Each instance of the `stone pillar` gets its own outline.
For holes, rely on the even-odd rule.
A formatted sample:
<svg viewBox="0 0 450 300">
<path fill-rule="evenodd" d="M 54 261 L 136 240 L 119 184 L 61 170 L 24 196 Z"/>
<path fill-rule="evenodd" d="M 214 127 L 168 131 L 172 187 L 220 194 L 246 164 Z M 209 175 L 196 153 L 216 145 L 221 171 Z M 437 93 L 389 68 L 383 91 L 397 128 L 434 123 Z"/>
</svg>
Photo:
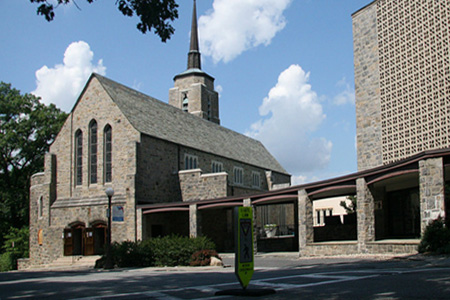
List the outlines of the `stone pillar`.
<svg viewBox="0 0 450 300">
<path fill-rule="evenodd" d="M 189 221 L 190 225 L 189 227 L 190 233 L 190 237 L 193 238 L 200 236 L 201 236 L 201 217 L 200 215 L 196 204 L 193 204 L 189 206 Z"/>
<path fill-rule="evenodd" d="M 444 193 L 445 189 L 443 160 L 441 157 L 419 161 L 419 171 L 420 193 L 420 205 L 421 227 L 421 232 L 423 233 L 427 225 L 433 220 L 440 216 L 445 218 L 445 197 Z"/>
<path fill-rule="evenodd" d="M 364 178 L 360 178 L 356 180 L 357 188 L 357 230 L 358 252 L 361 253 L 368 253 L 367 243 L 375 241 L 375 223 L 374 202 L 374 198 Z"/>
<path fill-rule="evenodd" d="M 144 224 L 143 220 L 143 216 L 142 209 L 136 209 L 136 231 L 135 229 L 136 235 L 136 241 L 143 240 L 143 224 Z"/>
<path fill-rule="evenodd" d="M 313 207 L 312 202 L 309 198 L 306 190 L 300 190 L 298 193 L 298 221 L 299 251 L 299 256 L 303 256 L 306 249 L 307 244 L 314 242 L 313 217 Z"/>
</svg>

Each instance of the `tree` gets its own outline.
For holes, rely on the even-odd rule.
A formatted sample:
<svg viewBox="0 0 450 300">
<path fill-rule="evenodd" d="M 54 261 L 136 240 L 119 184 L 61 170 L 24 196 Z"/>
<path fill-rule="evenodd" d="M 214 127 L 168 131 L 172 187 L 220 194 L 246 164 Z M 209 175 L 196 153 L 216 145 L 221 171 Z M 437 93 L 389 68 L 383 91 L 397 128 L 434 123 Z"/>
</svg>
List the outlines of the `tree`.
<svg viewBox="0 0 450 300">
<path fill-rule="evenodd" d="M 349 204 L 348 205 L 346 201 L 341 201 L 339 205 L 345 209 L 347 214 L 349 214 L 356 213 L 357 201 L 357 200 L 356 196 L 349 196 L 348 195 L 347 200 L 349 200 L 352 202 Z"/>
<path fill-rule="evenodd" d="M 148 31 L 154 30 L 157 35 L 161 38 L 162 42 L 166 42 L 171 36 L 175 30 L 169 22 L 178 18 L 178 4 L 173 0 L 116 0 L 116 4 L 120 12 L 126 16 L 131 17 L 135 14 L 140 18 L 140 22 L 137 25 L 137 29 L 144 34 Z M 78 7 L 78 6 L 75 0 L 55 0 L 57 3 L 56 7 L 47 0 L 30 0 L 30 2 L 39 4 L 36 14 L 44 16 L 47 21 L 52 21 L 55 16 L 55 10 L 58 6 L 72 3 Z M 85 0 L 90 4 L 96 0 Z"/>
<path fill-rule="evenodd" d="M 9 232 L 4 236 L 5 241 L 2 248 L 3 252 L 0 256 L 0 272 L 12 270 L 17 269 L 17 260 L 20 258 L 25 258 L 29 257 L 29 231 L 28 227 L 24 227 L 20 229 L 14 228 L 10 228 Z"/>
<path fill-rule="evenodd" d="M 33 174 L 43 170 L 44 164 L 44 157 L 66 118 L 67 114 L 61 111 L 52 104 L 48 106 L 41 103 L 37 97 L 29 94 L 21 95 L 19 91 L 13 88 L 8 84 L 0 82 L 0 244 L 3 244 L 5 236 L 9 231 L 11 227 L 19 229 L 28 224 L 29 196 L 30 179 Z"/>
</svg>

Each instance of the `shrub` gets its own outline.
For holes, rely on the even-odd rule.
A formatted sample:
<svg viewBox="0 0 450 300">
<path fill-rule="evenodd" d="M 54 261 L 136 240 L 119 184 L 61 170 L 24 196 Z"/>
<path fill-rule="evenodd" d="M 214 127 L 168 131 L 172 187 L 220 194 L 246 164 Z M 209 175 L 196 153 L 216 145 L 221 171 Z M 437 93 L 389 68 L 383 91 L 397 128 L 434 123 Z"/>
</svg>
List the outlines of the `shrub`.
<svg viewBox="0 0 450 300">
<path fill-rule="evenodd" d="M 0 272 L 4 272 L 16 269 L 17 262 L 17 258 L 15 258 L 14 254 L 10 252 L 6 252 L 0 255 Z"/>
<path fill-rule="evenodd" d="M 17 259 L 21 258 L 25 258 L 29 256 L 29 231 L 27 227 L 24 227 L 20 229 L 11 227 L 8 233 L 4 236 L 5 240 L 2 249 L 3 253 L 0 258 L 0 271 L 6 271 L 13 270 L 17 269 Z"/>
<path fill-rule="evenodd" d="M 123 241 L 125 242 L 119 243 L 116 242 L 112 244 L 111 253 L 115 265 L 119 267 L 147 267 L 153 265 L 153 257 L 151 249 L 143 246 L 141 242 Z"/>
<path fill-rule="evenodd" d="M 210 249 L 215 249 L 214 243 L 205 237 L 190 238 L 174 235 L 164 237 L 151 239 L 145 242 L 150 244 L 154 253 L 155 263 L 156 266 L 186 266 L 190 264 L 192 254 L 199 250 Z"/>
<path fill-rule="evenodd" d="M 111 246 L 111 253 L 114 264 L 119 267 L 137 267 L 160 266 L 186 266 L 190 265 L 192 255 L 201 250 L 215 250 L 215 245 L 212 241 L 205 237 L 192 238 L 173 235 L 164 237 L 154 238 L 140 242 L 125 241 L 120 243 L 115 242 Z M 96 267 L 103 267 L 106 258 L 104 254 L 103 257 L 96 262 Z"/>
<path fill-rule="evenodd" d="M 19 258 L 25 258 L 29 257 L 29 231 L 28 227 L 24 227 L 20 229 L 11 227 L 8 233 L 4 236 L 5 240 L 4 244 L 2 248 L 5 252 L 10 252 L 15 254 Z"/>
<path fill-rule="evenodd" d="M 445 225 L 444 219 L 440 217 L 436 218 L 438 219 L 432 221 L 426 228 L 418 248 L 418 250 L 421 254 L 427 252 L 441 254 L 450 254 L 450 231 L 449 227 Z"/>
<path fill-rule="evenodd" d="M 191 260 L 190 265 L 193 266 L 206 266 L 210 265 L 211 261 L 211 257 L 215 257 L 220 258 L 218 254 L 215 250 L 200 250 L 191 255 Z"/>
</svg>

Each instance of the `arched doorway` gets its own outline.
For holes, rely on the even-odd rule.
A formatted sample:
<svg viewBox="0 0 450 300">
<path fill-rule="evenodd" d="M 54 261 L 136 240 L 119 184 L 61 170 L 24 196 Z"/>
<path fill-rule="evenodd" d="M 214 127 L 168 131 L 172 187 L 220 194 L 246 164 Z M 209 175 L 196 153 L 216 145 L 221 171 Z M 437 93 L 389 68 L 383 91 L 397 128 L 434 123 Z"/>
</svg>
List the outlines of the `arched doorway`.
<svg viewBox="0 0 450 300">
<path fill-rule="evenodd" d="M 80 222 L 69 224 L 69 228 L 64 229 L 64 256 L 79 255 L 84 255 L 84 240 L 85 224 Z"/>
<path fill-rule="evenodd" d="M 92 251 L 88 254 L 87 252 L 86 255 L 99 255 L 104 253 L 105 245 L 106 245 L 106 241 L 107 233 L 106 235 L 107 225 L 102 221 L 97 221 L 92 224 L 92 228 L 88 228 L 91 230 L 92 234 L 92 240 L 89 241 L 92 242 Z"/>
<path fill-rule="evenodd" d="M 102 221 L 96 221 L 92 223 L 91 227 L 86 228 L 85 224 L 80 222 L 69 224 L 69 228 L 64 228 L 64 256 L 81 255 L 99 255 L 104 253 L 104 249 L 106 244 L 106 223 Z"/>
</svg>

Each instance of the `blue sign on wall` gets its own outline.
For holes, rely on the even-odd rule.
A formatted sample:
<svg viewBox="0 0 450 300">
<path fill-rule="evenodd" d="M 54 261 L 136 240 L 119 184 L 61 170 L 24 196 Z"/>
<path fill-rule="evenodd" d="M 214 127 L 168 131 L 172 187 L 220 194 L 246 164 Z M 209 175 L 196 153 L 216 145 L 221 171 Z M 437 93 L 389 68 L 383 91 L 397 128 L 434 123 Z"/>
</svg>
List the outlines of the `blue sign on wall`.
<svg viewBox="0 0 450 300">
<path fill-rule="evenodd" d="M 123 206 L 113 206 L 112 211 L 113 212 L 112 217 L 112 221 L 117 222 L 123 222 L 124 220 L 124 210 Z"/>
</svg>

